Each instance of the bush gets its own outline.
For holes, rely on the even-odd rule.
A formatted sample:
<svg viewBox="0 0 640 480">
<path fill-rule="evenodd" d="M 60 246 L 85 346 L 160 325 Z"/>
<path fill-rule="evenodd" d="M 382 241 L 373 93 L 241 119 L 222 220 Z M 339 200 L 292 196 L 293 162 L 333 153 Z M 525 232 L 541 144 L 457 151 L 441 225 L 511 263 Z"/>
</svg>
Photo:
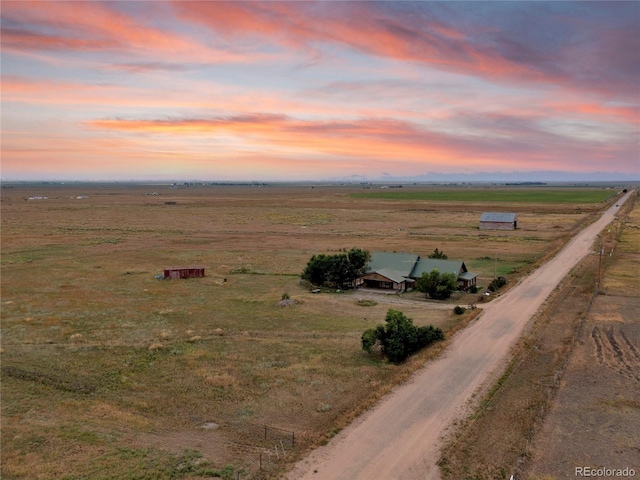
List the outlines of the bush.
<svg viewBox="0 0 640 480">
<path fill-rule="evenodd" d="M 453 310 L 456 315 L 461 315 L 465 313 L 466 309 L 466 308 L 460 306 L 456 306 Z"/>
<path fill-rule="evenodd" d="M 494 292 L 506 285 L 507 281 L 508 280 L 504 277 L 501 276 L 496 278 L 492 281 L 488 287 L 488 289 L 492 292 Z"/>
<path fill-rule="evenodd" d="M 286 292 L 282 294 L 281 299 L 282 300 L 286 300 L 290 299 L 290 295 Z"/>
<path fill-rule="evenodd" d="M 435 248 L 434 252 L 430 255 L 429 254 L 428 258 L 441 259 L 448 259 L 448 256 L 443 252 L 438 250 L 438 248 Z"/>
<path fill-rule="evenodd" d="M 376 306 L 378 303 L 374 300 L 364 299 L 360 299 L 355 303 L 360 306 Z"/>
<path fill-rule="evenodd" d="M 477 285 L 473 285 L 469 288 L 469 292 L 473 294 L 477 293 L 478 291 L 478 287 Z"/>
<path fill-rule="evenodd" d="M 441 329 L 432 326 L 416 327 L 411 319 L 407 317 L 400 311 L 389 309 L 385 319 L 387 325 L 379 325 L 375 328 L 368 329 L 361 335 L 362 348 L 369 353 L 378 345 L 391 362 L 398 363 L 403 361 L 412 354 L 434 342 L 444 339 L 444 334 Z"/>
</svg>

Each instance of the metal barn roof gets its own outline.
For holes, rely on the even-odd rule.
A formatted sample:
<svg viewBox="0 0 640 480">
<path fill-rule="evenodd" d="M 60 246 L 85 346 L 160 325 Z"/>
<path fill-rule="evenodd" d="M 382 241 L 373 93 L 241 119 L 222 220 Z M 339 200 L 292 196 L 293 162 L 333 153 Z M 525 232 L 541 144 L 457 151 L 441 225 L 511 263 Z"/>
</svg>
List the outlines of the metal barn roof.
<svg viewBox="0 0 640 480">
<path fill-rule="evenodd" d="M 515 213 L 495 212 L 484 212 L 479 220 L 482 222 L 490 222 L 507 223 L 511 223 L 517 220 L 517 216 Z"/>
</svg>

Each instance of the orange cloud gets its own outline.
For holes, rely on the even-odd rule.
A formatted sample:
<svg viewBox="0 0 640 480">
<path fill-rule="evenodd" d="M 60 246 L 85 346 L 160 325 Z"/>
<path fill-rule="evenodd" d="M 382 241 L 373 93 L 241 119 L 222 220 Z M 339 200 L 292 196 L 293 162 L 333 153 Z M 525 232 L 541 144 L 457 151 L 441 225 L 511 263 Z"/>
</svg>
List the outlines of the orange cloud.
<svg viewBox="0 0 640 480">
<path fill-rule="evenodd" d="M 451 167 L 470 163 L 479 164 L 489 163 L 496 165 L 509 164 L 512 160 L 510 149 L 481 140 L 434 133 L 409 123 L 388 119 L 364 119 L 356 121 L 303 121 L 280 115 L 263 115 L 243 115 L 210 119 L 130 120 L 98 120 L 86 123 L 88 127 L 134 134 L 156 134 L 181 138 L 186 142 L 189 137 L 209 138 L 212 142 L 217 138 L 224 140 L 233 139 L 247 146 L 259 147 L 268 151 L 273 150 L 302 158 L 306 155 L 326 155 L 331 157 L 357 159 L 374 159 L 419 164 L 435 162 L 445 162 Z"/>
</svg>

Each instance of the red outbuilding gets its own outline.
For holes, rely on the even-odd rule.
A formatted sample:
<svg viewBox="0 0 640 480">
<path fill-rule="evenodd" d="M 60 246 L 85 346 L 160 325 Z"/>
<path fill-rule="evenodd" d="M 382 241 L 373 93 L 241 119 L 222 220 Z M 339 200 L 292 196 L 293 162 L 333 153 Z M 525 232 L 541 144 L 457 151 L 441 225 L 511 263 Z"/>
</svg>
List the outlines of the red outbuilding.
<svg viewBox="0 0 640 480">
<path fill-rule="evenodd" d="M 172 267 L 164 269 L 164 279 L 192 278 L 205 277 L 205 268 L 201 266 L 193 266 L 191 267 Z"/>
</svg>

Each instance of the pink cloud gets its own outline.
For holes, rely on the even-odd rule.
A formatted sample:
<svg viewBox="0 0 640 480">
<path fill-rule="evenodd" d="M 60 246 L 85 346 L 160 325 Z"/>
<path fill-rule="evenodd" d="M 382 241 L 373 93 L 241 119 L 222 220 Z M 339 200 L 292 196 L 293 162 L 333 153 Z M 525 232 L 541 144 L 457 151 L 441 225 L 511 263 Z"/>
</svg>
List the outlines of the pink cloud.
<svg viewBox="0 0 640 480">
<path fill-rule="evenodd" d="M 257 58 L 237 52 L 213 48 L 182 35 L 142 24 L 131 16 L 117 11 L 108 4 L 80 0 L 71 2 L 29 1 L 11 1 L 3 2 L 2 16 L 14 26 L 3 27 L 3 49 L 16 53 L 27 52 L 31 50 L 56 51 L 99 51 L 126 52 L 130 54 L 166 60 L 168 58 L 178 59 L 182 62 L 206 62 L 217 63 L 246 61 Z"/>
<path fill-rule="evenodd" d="M 562 74 L 540 69 L 534 65 L 511 60 L 487 42 L 479 42 L 462 31 L 446 25 L 434 18 L 421 17 L 419 23 L 409 14 L 391 16 L 377 8 L 378 4 L 363 2 L 347 2 L 316 4 L 289 2 L 280 3 L 272 2 L 187 2 L 179 1 L 174 4 L 180 16 L 190 22 L 204 24 L 213 31 L 236 40 L 243 37 L 258 38 L 290 48 L 313 48 L 316 44 L 329 43 L 344 45 L 372 55 L 404 61 L 412 61 L 448 71 L 477 76 L 493 80 L 560 83 L 566 80 Z"/>
<path fill-rule="evenodd" d="M 382 2 L 206 2 L 177 1 L 173 4 L 180 17 L 190 23 L 204 25 L 216 34 L 233 41 L 246 39 L 280 45 L 288 49 L 318 49 L 322 45 L 340 45 L 375 56 L 419 64 L 446 71 L 485 79 L 494 82 L 555 85 L 572 90 L 579 89 L 611 94 L 638 95 L 637 79 L 640 71 L 637 52 L 640 47 L 637 11 L 620 12 L 617 26 L 607 26 L 606 22 L 597 23 L 601 6 L 594 3 L 592 8 L 577 13 L 578 21 L 558 6 L 557 11 L 547 3 L 542 8 L 513 5 L 508 14 L 489 16 L 465 12 L 462 4 Z"/>
</svg>

